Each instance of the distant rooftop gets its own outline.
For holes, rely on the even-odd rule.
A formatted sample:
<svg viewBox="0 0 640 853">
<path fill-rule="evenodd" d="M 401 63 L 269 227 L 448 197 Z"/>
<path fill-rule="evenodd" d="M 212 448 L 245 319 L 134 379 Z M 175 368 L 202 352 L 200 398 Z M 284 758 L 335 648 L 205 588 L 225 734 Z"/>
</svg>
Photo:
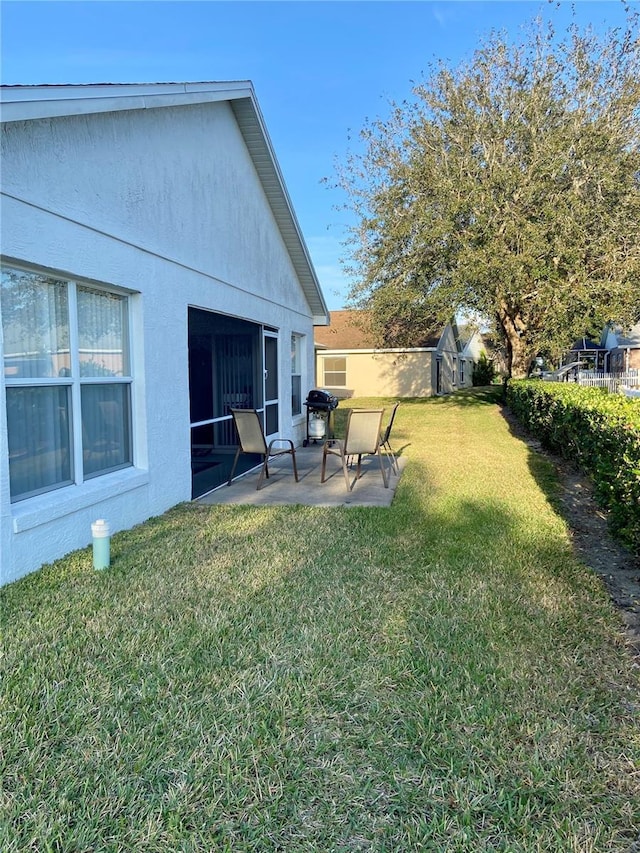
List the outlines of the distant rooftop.
<svg viewBox="0 0 640 853">
<path fill-rule="evenodd" d="M 366 319 L 366 312 L 354 310 L 330 311 L 330 326 L 317 326 L 314 330 L 315 343 L 330 350 L 351 350 L 380 349 L 367 326 Z M 434 334 L 419 348 L 436 348 L 440 339 L 440 334 Z"/>
</svg>

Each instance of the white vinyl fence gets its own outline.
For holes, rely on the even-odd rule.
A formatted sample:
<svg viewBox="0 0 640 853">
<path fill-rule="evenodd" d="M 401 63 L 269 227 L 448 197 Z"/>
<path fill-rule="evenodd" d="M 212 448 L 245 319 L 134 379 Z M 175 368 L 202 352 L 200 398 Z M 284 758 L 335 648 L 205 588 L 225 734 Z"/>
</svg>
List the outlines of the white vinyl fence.
<svg viewBox="0 0 640 853">
<path fill-rule="evenodd" d="M 610 392 L 617 393 L 625 388 L 634 389 L 640 389 L 640 371 L 636 370 L 632 370 L 622 373 L 607 373 L 595 371 L 579 371 L 577 375 L 577 380 L 578 384 L 588 387 L 604 387 Z"/>
</svg>

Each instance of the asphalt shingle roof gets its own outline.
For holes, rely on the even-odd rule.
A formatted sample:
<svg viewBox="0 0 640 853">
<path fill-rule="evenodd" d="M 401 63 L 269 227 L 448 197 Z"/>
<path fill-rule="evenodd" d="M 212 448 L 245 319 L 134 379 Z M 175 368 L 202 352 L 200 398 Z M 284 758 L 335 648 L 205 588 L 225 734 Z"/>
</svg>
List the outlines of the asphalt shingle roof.
<svg viewBox="0 0 640 853">
<path fill-rule="evenodd" d="M 366 312 L 351 310 L 330 311 L 330 326 L 314 326 L 314 335 L 315 343 L 332 350 L 347 350 L 380 349 L 366 323 Z M 437 333 L 430 336 L 421 346 L 425 348 L 437 347 L 441 335 Z"/>
</svg>

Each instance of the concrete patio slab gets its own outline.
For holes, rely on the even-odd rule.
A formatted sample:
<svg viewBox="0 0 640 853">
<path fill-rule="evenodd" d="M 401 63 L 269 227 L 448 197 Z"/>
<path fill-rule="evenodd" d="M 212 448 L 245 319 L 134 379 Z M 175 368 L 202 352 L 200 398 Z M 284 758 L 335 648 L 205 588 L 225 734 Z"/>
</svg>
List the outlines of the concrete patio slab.
<svg viewBox="0 0 640 853">
<path fill-rule="evenodd" d="M 255 469 L 235 480 L 230 486 L 224 485 L 196 500 L 204 504 L 281 505 L 295 504 L 313 506 L 368 506 L 389 507 L 392 501 L 406 461 L 398 456 L 399 476 L 389 472 L 389 462 L 383 458 L 388 477 L 389 487 L 384 487 L 378 460 L 374 457 L 368 456 L 362 458 L 362 475 L 350 492 L 347 488 L 339 458 L 335 456 L 328 457 L 325 483 L 320 482 L 322 456 L 322 445 L 312 445 L 296 448 L 299 483 L 295 482 L 290 456 L 279 457 L 269 463 L 270 478 L 265 479 L 261 491 L 256 489 L 259 469 Z M 351 481 L 355 479 L 356 471 L 355 465 L 350 469 Z"/>
</svg>

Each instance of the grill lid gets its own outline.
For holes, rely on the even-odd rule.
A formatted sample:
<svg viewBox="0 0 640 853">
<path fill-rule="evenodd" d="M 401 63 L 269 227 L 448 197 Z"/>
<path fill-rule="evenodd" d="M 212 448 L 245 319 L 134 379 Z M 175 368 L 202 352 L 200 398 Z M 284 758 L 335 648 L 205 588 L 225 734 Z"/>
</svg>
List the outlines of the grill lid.
<svg viewBox="0 0 640 853">
<path fill-rule="evenodd" d="M 309 391 L 305 404 L 305 405 L 311 408 L 322 409 L 322 410 L 335 409 L 338 405 L 339 401 L 337 397 L 325 389 L 313 389 Z"/>
</svg>

